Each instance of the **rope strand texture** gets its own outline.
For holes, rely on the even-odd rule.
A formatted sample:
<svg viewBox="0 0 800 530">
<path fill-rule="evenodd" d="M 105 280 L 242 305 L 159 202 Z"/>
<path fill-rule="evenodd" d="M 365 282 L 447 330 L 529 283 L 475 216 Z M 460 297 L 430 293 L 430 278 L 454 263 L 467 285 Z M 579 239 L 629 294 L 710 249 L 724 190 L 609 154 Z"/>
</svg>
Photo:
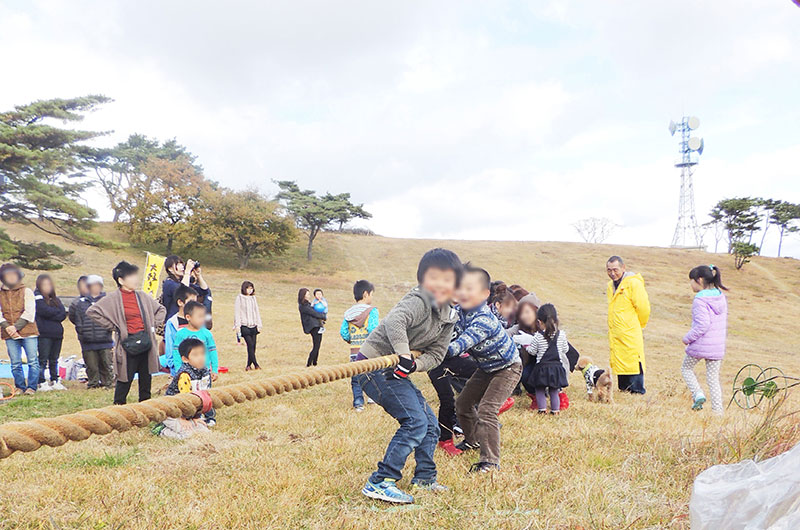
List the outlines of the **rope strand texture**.
<svg viewBox="0 0 800 530">
<path fill-rule="evenodd" d="M 125 431 L 135 427 L 146 427 L 152 422 L 160 422 L 169 417 L 193 417 L 202 409 L 202 399 L 198 396 L 187 393 L 170 396 L 165 396 L 138 403 L 110 406 L 98 409 L 90 409 L 51 418 L 40 418 L 0 425 L 0 459 L 8 457 L 17 451 L 28 452 L 34 451 L 45 445 L 53 447 L 60 446 L 69 441 L 80 441 L 89 438 L 92 434 L 103 435 L 116 431 Z M 376 358 L 308 369 L 302 372 L 271 377 L 261 381 L 254 381 L 213 388 L 209 391 L 215 408 L 241 403 L 351 377 L 355 375 L 388 368 L 398 363 L 398 355 L 390 355 Z"/>
</svg>

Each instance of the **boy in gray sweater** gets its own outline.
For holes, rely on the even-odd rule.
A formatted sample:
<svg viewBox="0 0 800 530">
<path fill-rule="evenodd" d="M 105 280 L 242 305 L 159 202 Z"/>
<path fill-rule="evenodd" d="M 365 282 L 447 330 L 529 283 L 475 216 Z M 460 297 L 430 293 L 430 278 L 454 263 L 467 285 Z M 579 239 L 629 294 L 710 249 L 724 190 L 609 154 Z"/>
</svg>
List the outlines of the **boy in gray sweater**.
<svg viewBox="0 0 800 530">
<path fill-rule="evenodd" d="M 442 362 L 450 342 L 456 320 L 456 312 L 450 304 L 462 275 L 462 265 L 457 255 L 449 250 L 438 248 L 427 252 L 420 261 L 417 273 L 418 286 L 405 295 L 371 334 L 361 348 L 358 359 L 398 354 L 401 360 L 395 368 L 358 375 L 359 383 L 364 392 L 397 420 L 400 426 L 390 442 L 384 457 L 361 491 L 365 496 L 394 503 L 406 504 L 413 502 L 413 497 L 397 488 L 396 483 L 402 476 L 402 470 L 409 455 L 414 452 L 416 464 L 411 486 L 438 492 L 448 490 L 436 481 L 436 467 L 433 456 L 439 436 L 438 420 L 421 393 L 407 376 L 415 371 L 426 371 L 436 367 Z M 411 351 L 421 351 L 421 355 L 415 360 Z"/>
</svg>

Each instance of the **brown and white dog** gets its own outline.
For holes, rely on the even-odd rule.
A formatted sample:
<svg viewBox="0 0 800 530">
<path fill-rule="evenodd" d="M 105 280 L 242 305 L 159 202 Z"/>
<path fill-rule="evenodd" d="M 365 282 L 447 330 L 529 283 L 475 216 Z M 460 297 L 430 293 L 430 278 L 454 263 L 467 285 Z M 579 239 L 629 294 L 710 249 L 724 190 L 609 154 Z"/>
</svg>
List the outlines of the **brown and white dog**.
<svg viewBox="0 0 800 530">
<path fill-rule="evenodd" d="M 576 364 L 576 368 L 580 370 L 584 377 L 586 384 L 588 400 L 604 403 L 611 403 L 613 400 L 613 385 L 610 371 L 601 368 L 593 364 L 591 358 L 584 356 L 580 356 Z"/>
</svg>

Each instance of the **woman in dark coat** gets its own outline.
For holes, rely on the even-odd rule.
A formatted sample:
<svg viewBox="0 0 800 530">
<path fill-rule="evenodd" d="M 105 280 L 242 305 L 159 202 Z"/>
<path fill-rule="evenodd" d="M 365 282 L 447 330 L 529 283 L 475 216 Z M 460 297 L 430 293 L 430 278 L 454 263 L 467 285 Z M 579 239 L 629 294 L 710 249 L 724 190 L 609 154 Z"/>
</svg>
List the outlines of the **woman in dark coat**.
<svg viewBox="0 0 800 530">
<path fill-rule="evenodd" d="M 62 347 L 64 331 L 62 323 L 66 316 L 66 311 L 63 304 L 56 294 L 52 278 L 47 274 L 42 274 L 37 277 L 34 295 L 36 302 L 36 313 L 35 320 L 39 331 L 38 344 L 40 369 L 39 376 L 39 390 L 67 390 L 59 380 L 58 362 Z M 49 370 L 49 384 L 46 384 L 45 377 L 46 370 Z"/>
<path fill-rule="evenodd" d="M 305 334 L 311 335 L 312 341 L 312 349 L 309 354 L 307 362 L 307 367 L 312 366 L 316 366 L 322 339 L 322 331 L 324 322 L 327 318 L 327 314 L 314 310 L 311 304 L 312 300 L 311 292 L 306 288 L 301 288 L 298 293 L 298 303 L 302 327 Z"/>
</svg>

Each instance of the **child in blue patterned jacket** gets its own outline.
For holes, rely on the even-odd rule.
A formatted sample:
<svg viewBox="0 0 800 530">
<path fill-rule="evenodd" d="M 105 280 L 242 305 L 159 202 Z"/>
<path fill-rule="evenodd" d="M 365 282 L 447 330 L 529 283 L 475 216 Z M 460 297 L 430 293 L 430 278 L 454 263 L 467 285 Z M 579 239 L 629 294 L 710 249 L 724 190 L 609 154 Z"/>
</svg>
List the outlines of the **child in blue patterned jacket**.
<svg viewBox="0 0 800 530">
<path fill-rule="evenodd" d="M 483 269 L 467 264 L 459 293 L 459 317 L 455 327 L 456 338 L 449 344 L 447 356 L 455 356 L 466 352 L 475 359 L 478 367 L 456 400 L 456 413 L 465 437 L 463 442 L 457 446 L 460 450 L 480 449 L 480 460 L 471 467 L 471 472 L 488 472 L 499 468 L 500 456 L 500 429 L 498 414 L 502 406 L 510 396 L 520 380 L 522 369 L 521 360 L 516 346 L 500 322 L 487 305 L 491 281 L 488 272 Z"/>
<path fill-rule="evenodd" d="M 354 284 L 353 291 L 356 304 L 352 306 L 345 312 L 343 321 L 340 330 L 340 335 L 344 341 L 350 344 L 350 362 L 356 361 L 361 348 L 368 336 L 379 325 L 379 313 L 378 308 L 371 305 L 374 288 L 373 284 L 366 280 L 359 280 Z M 356 412 L 363 412 L 365 401 L 363 392 L 357 378 L 355 376 L 350 379 L 353 396 L 353 407 Z"/>
</svg>

